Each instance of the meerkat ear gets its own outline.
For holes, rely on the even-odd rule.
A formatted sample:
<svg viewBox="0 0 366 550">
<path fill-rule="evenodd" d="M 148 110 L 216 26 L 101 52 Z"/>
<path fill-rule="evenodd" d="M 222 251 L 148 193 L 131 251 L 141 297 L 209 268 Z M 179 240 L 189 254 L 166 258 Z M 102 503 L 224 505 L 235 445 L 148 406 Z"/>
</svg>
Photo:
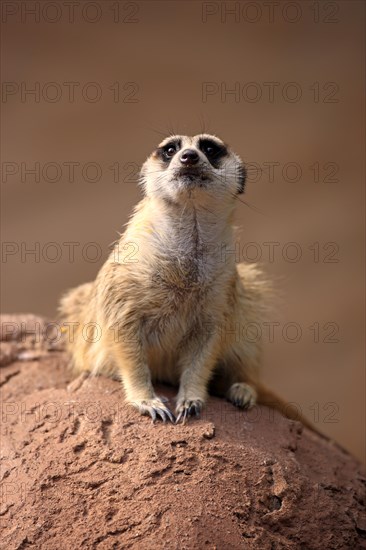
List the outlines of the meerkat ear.
<svg viewBox="0 0 366 550">
<path fill-rule="evenodd" d="M 245 167 L 243 163 L 241 162 L 240 162 L 237 167 L 237 178 L 238 190 L 238 194 L 240 194 L 244 193 L 246 180 L 247 178 L 247 172 Z"/>
</svg>

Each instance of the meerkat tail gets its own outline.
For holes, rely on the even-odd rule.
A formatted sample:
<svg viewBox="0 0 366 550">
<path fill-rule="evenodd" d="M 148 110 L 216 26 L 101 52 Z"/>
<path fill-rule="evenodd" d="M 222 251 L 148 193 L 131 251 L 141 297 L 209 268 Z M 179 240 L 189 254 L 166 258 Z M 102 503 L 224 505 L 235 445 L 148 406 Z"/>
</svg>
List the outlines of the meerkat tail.
<svg viewBox="0 0 366 550">
<path fill-rule="evenodd" d="M 287 402 L 260 382 L 251 382 L 257 393 L 257 403 L 263 405 L 267 406 L 281 413 L 285 417 L 291 420 L 299 421 L 306 427 L 314 432 L 320 433 L 314 425 L 301 414 L 295 406 Z"/>
<path fill-rule="evenodd" d="M 90 304 L 93 288 L 93 283 L 86 283 L 66 292 L 60 301 L 59 310 L 59 315 L 62 322 L 61 331 L 63 335 L 66 347 L 73 357 L 70 366 L 75 373 L 79 373 L 83 371 L 89 371 L 88 363 L 85 360 L 88 346 L 86 341 L 82 335 L 84 327 L 88 320 L 87 314 L 88 306 L 90 309 Z"/>
<path fill-rule="evenodd" d="M 84 318 L 83 312 L 90 299 L 93 283 L 89 282 L 81 285 L 66 292 L 60 301 L 59 309 L 60 317 L 64 320 L 70 322 L 79 322 Z"/>
</svg>

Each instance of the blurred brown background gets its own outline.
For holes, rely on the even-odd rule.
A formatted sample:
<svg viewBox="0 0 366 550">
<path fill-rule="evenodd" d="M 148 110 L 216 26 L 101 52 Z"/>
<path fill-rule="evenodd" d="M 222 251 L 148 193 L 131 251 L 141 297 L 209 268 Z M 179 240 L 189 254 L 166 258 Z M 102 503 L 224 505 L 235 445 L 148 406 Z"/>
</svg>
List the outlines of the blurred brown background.
<svg viewBox="0 0 366 550">
<path fill-rule="evenodd" d="M 238 202 L 237 219 L 240 227 L 241 259 L 260 259 L 268 274 L 274 279 L 281 298 L 279 309 L 273 313 L 274 337 L 263 327 L 265 347 L 264 381 L 290 401 L 295 402 L 318 427 L 362 459 L 364 455 L 365 408 L 364 347 L 364 67 L 364 3 L 356 1 L 320 2 L 225 2 L 173 1 L 112 2 L 106 1 L 65 4 L 61 2 L 2 2 L 2 17 L 2 312 L 32 312 L 55 317 L 58 298 L 69 287 L 93 279 L 141 194 L 136 183 L 136 169 L 167 132 L 195 134 L 205 129 L 224 138 L 251 166 L 245 200 L 261 212 Z"/>
</svg>

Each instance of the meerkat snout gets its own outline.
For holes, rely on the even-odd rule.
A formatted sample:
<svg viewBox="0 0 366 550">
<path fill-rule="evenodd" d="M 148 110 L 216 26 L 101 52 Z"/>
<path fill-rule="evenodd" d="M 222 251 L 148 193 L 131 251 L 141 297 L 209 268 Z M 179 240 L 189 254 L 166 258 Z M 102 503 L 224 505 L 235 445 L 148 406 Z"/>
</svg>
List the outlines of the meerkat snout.
<svg viewBox="0 0 366 550">
<path fill-rule="evenodd" d="M 198 152 L 192 149 L 185 149 L 180 156 L 180 161 L 183 166 L 192 166 L 197 164 L 199 160 L 199 157 Z"/>
</svg>

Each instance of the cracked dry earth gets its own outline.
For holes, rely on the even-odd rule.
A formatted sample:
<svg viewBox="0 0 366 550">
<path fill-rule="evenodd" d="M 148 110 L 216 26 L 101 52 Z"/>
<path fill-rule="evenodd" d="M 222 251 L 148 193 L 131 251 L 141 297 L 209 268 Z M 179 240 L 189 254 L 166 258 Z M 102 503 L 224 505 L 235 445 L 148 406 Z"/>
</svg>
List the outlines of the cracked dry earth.
<svg viewBox="0 0 366 550">
<path fill-rule="evenodd" d="M 357 461 L 333 443 L 262 407 L 246 413 L 221 400 L 212 398 L 201 419 L 190 421 L 187 425 L 153 424 L 123 403 L 123 392 L 118 382 L 103 378 L 79 378 L 72 380 L 67 369 L 68 359 L 61 346 L 47 337 L 38 342 L 31 330 L 38 322 L 44 334 L 45 320 L 30 315 L 2 317 L 1 381 L 2 401 L 1 488 L 1 549 L 125 549 L 272 549 L 366 549 L 365 494 L 365 478 Z M 166 387 L 158 389 L 172 400 L 173 391 Z"/>
</svg>

